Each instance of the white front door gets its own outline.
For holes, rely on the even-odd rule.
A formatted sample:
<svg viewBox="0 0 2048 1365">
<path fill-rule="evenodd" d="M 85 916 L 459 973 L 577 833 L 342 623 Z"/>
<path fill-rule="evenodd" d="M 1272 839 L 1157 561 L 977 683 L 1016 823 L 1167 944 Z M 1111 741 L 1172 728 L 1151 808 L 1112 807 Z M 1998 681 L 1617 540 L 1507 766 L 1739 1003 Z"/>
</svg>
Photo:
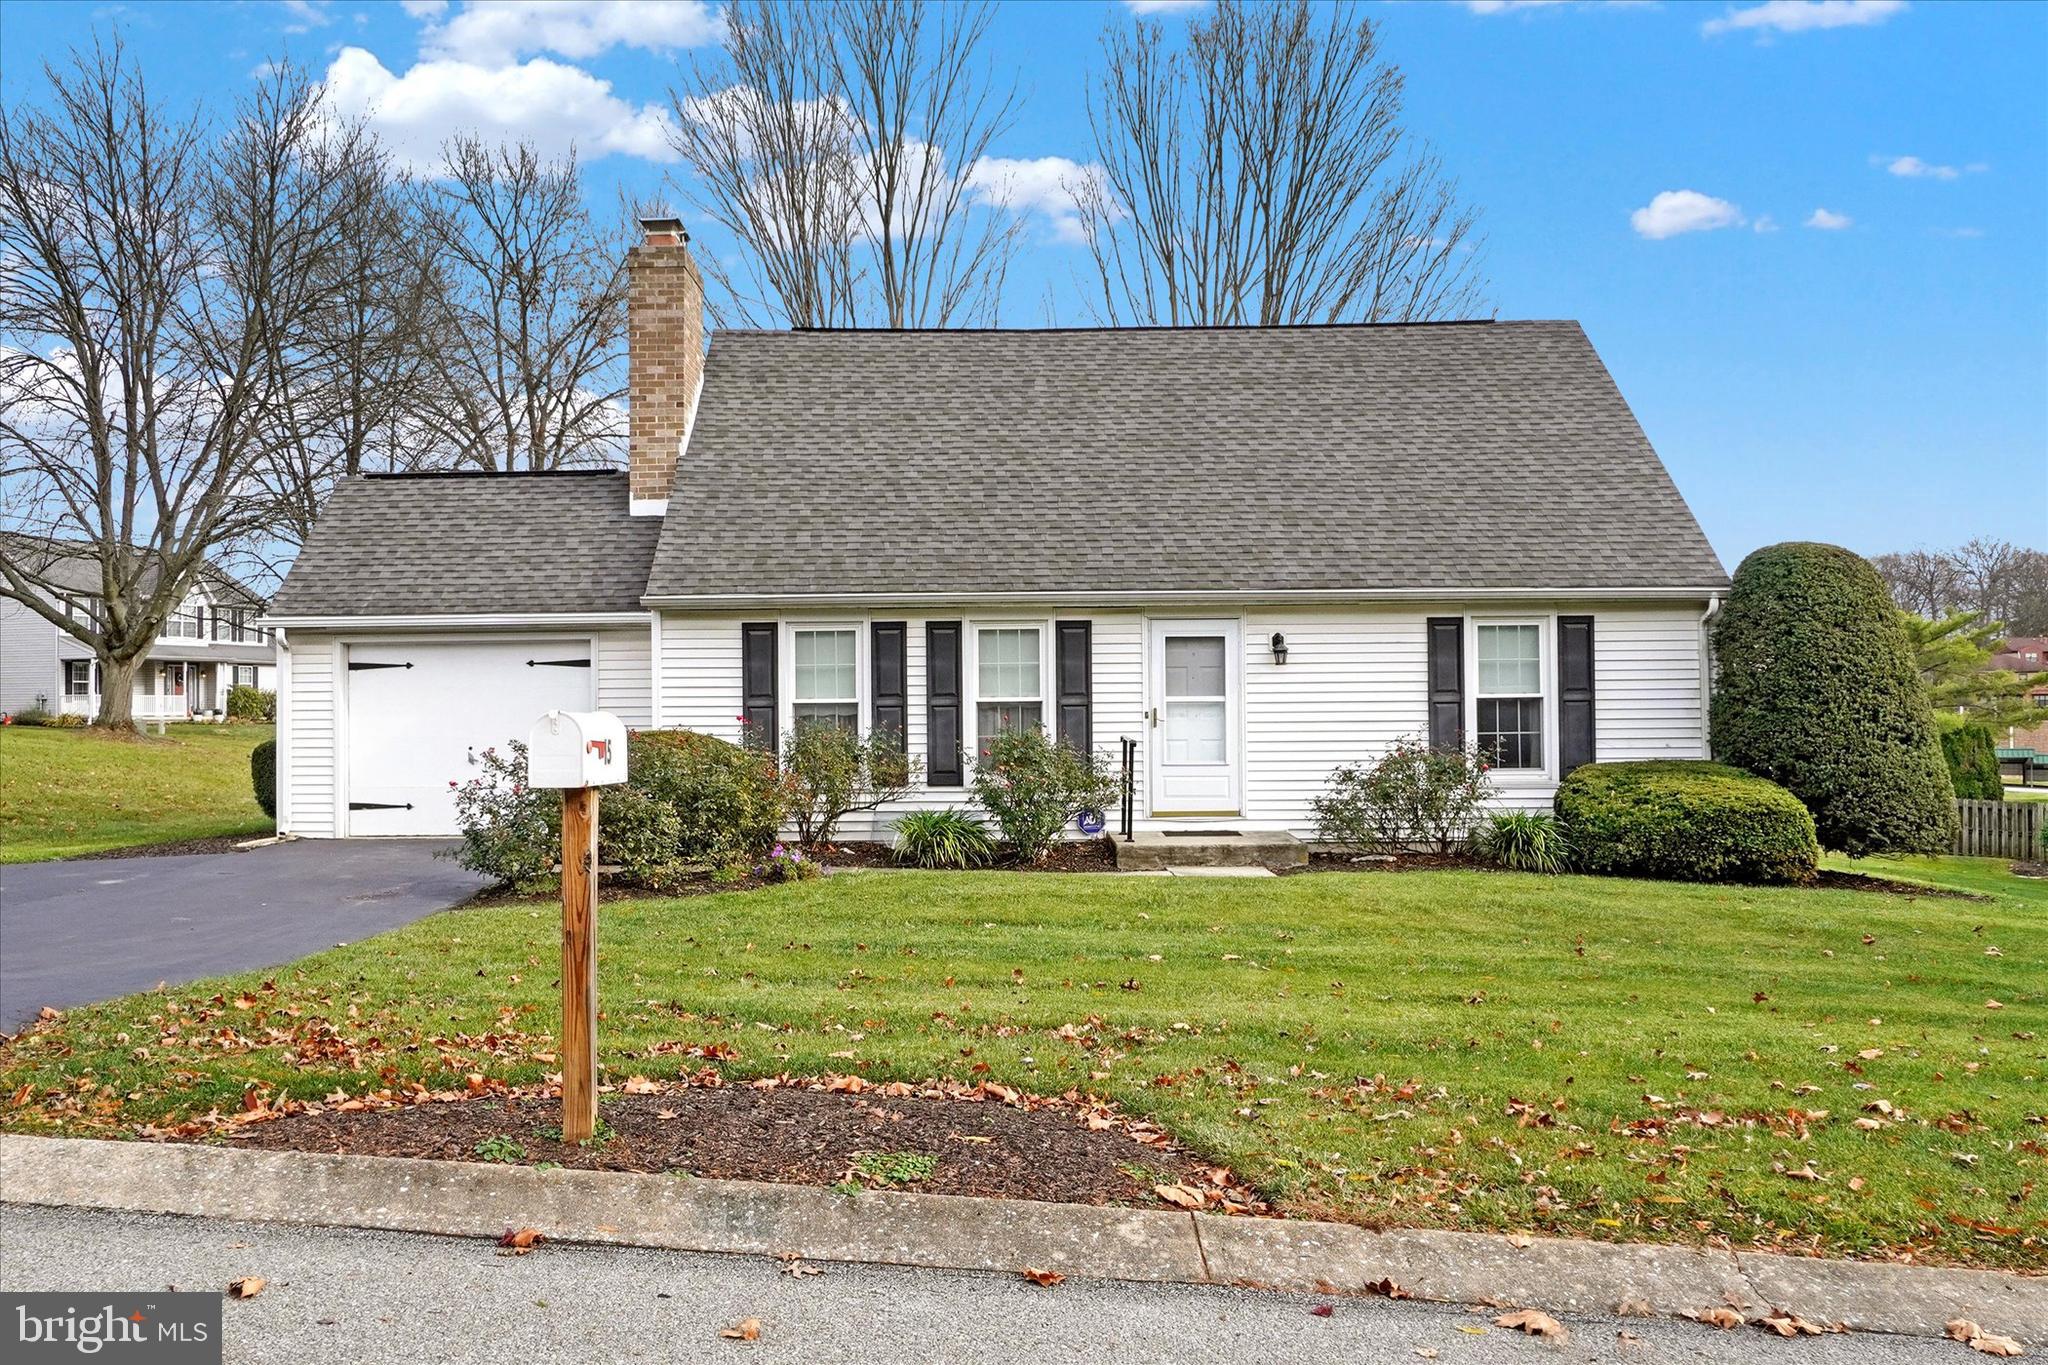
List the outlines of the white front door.
<svg viewBox="0 0 2048 1365">
<path fill-rule="evenodd" d="M 1239 708 L 1241 689 L 1240 623 L 1235 619 L 1152 621 L 1150 646 L 1152 815 L 1235 815 L 1240 811 L 1241 769 Z"/>
<path fill-rule="evenodd" d="M 482 775 L 481 752 L 526 739 L 535 721 L 548 710 L 592 710 L 593 684 L 589 641 L 556 637 L 511 641 L 357 644 L 347 649 L 346 771 L 349 835 L 445 835 L 457 832 L 453 785 Z"/>
</svg>

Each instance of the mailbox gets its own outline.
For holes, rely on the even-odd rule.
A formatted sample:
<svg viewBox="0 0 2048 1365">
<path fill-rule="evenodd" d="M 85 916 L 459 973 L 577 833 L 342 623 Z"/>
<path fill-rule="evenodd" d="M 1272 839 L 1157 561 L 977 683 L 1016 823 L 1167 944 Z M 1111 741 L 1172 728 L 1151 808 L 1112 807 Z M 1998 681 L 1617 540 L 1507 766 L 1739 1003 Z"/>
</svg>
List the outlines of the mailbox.
<svg viewBox="0 0 2048 1365">
<path fill-rule="evenodd" d="M 624 783 L 627 775 L 627 739 L 624 725 L 611 713 L 550 711 L 537 721 L 530 732 L 528 748 L 529 786 L 536 788 L 574 789 Z"/>
</svg>

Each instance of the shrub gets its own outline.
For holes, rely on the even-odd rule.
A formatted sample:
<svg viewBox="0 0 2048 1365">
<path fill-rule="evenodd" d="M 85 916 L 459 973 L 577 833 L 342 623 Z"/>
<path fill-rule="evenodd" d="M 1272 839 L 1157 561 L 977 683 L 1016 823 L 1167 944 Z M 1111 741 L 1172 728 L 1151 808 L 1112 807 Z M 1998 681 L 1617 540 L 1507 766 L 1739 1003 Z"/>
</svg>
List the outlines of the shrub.
<svg viewBox="0 0 2048 1365">
<path fill-rule="evenodd" d="M 252 784 L 256 801 L 265 814 L 274 820 L 276 815 L 276 740 L 270 739 L 257 744 L 251 751 L 250 760 Z"/>
<path fill-rule="evenodd" d="M 229 688 L 226 700 L 226 714 L 229 719 L 264 722 L 274 722 L 276 717 L 276 694 L 272 691 L 244 685 L 234 685 Z"/>
<path fill-rule="evenodd" d="M 798 841 L 806 845 L 830 842 L 842 817 L 902 798 L 914 782 L 920 766 L 900 748 L 897 734 L 877 728 L 864 737 L 828 724 L 809 723 L 796 725 L 783 746 L 782 766 L 788 818 L 795 824 Z"/>
<path fill-rule="evenodd" d="M 13 725 L 34 728 L 53 726 L 55 718 L 45 705 L 33 704 L 10 714 L 9 723 Z"/>
<path fill-rule="evenodd" d="M 1814 878 L 1819 851 L 1813 816 L 1790 791 L 1730 766 L 1707 762 L 1651 761 L 1581 765 L 1565 778 L 1555 795 L 1557 816 L 1576 868 L 1588 872 L 1679 880 L 1802 883 Z"/>
<path fill-rule="evenodd" d="M 457 862 L 503 885 L 534 889 L 554 880 L 561 857 L 561 793 L 528 786 L 527 746 L 515 740 L 505 750 L 485 749 L 480 757 L 480 775 L 454 786 L 461 843 L 453 854 Z M 599 802 L 599 862 L 619 868 L 617 876 L 657 890 L 673 884 L 685 869 L 678 856 L 679 820 L 672 806 L 629 783 L 604 789 Z"/>
<path fill-rule="evenodd" d="M 1874 568 L 1851 552 L 1828 544 L 1788 543 L 1758 549 L 1740 564 L 1712 640 L 1719 673 L 1710 716 L 1715 757 L 1787 787 L 1812 813 L 1821 844 L 1857 856 L 1887 851 L 1944 852 L 1954 829 L 1953 790 L 1940 749 L 1928 697 L 1897 612 Z"/>
<path fill-rule="evenodd" d="M 59 713 L 50 717 L 47 724 L 54 728 L 84 728 L 89 724 L 88 719 L 83 715 L 75 713 Z"/>
<path fill-rule="evenodd" d="M 1022 862 L 1039 862 L 1071 819 L 1083 812 L 1104 810 L 1120 796 L 1120 782 L 1109 774 L 1103 756 L 1093 753 L 1083 754 L 1050 739 L 1042 729 L 1034 726 L 994 737 L 975 763 L 972 786 L 977 802 L 991 816 L 1003 838 Z"/>
<path fill-rule="evenodd" d="M 629 783 L 669 809 L 676 819 L 675 857 L 683 861 L 722 866 L 751 867 L 769 854 L 785 818 L 784 794 L 772 756 L 696 732 L 680 730 L 635 732 L 628 745 Z"/>
<path fill-rule="evenodd" d="M 1940 735 L 1942 752 L 1948 768 L 1955 796 L 1961 799 L 2004 800 L 2004 786 L 1996 754 L 1996 739 L 1990 727 L 1982 722 L 1970 721 L 1943 730 Z"/>
<path fill-rule="evenodd" d="M 1494 814 L 1473 839 L 1480 853 L 1501 866 L 1512 870 L 1550 874 L 1565 871 L 1570 862 L 1570 848 L 1562 828 L 1552 816 L 1542 813 L 1515 811 Z"/>
<path fill-rule="evenodd" d="M 899 861 L 927 869 L 965 868 L 983 865 L 992 860 L 997 845 L 986 826 L 971 815 L 958 810 L 928 810 L 907 813 L 895 821 L 894 854 Z"/>
<path fill-rule="evenodd" d="M 808 880 L 820 877 L 825 873 L 822 864 L 806 856 L 801 847 L 776 843 L 772 848 L 768 857 L 755 871 L 766 880 L 782 882 Z"/>
<path fill-rule="evenodd" d="M 1416 737 L 1405 737 L 1370 765 L 1341 765 L 1332 771 L 1323 793 L 1312 801 L 1320 841 L 1354 849 L 1390 852 L 1422 845 L 1445 854 L 1466 840 L 1492 792 L 1487 765 L 1475 751 L 1451 748 L 1431 748 Z"/>
</svg>

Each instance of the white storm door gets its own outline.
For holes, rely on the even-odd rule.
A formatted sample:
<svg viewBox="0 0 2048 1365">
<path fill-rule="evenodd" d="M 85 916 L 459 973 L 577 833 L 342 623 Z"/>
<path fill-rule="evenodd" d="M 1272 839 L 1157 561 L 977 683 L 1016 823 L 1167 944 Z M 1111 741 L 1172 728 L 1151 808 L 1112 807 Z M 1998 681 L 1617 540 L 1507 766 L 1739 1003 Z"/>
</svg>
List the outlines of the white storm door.
<svg viewBox="0 0 2048 1365">
<path fill-rule="evenodd" d="M 548 710 L 593 710 L 593 668 L 587 639 L 360 644 L 347 648 L 346 790 L 348 835 L 448 835 L 457 832 L 453 784 L 482 775 L 479 756 L 487 749 L 525 741 L 535 721 Z"/>
<path fill-rule="evenodd" d="M 1240 735 L 1241 654 L 1239 622 L 1226 620 L 1152 621 L 1150 642 L 1152 813 L 1156 815 L 1234 815 L 1240 811 L 1241 774 Z"/>
</svg>

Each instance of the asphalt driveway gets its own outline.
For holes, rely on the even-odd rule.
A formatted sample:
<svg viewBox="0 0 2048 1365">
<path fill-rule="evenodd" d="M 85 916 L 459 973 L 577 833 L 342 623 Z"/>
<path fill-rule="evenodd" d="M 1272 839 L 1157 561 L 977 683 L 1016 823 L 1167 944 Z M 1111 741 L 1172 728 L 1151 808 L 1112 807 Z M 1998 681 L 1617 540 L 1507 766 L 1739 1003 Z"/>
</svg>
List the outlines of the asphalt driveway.
<svg viewBox="0 0 2048 1365">
<path fill-rule="evenodd" d="M 278 965 L 317 950 L 394 928 L 461 902 L 483 886 L 483 879 L 434 854 L 449 845 L 443 840 L 301 840 L 242 852 L 5 865 L 0 868 L 0 1031 L 14 1032 L 46 1005 L 62 1008 L 221 973 Z"/>
</svg>

